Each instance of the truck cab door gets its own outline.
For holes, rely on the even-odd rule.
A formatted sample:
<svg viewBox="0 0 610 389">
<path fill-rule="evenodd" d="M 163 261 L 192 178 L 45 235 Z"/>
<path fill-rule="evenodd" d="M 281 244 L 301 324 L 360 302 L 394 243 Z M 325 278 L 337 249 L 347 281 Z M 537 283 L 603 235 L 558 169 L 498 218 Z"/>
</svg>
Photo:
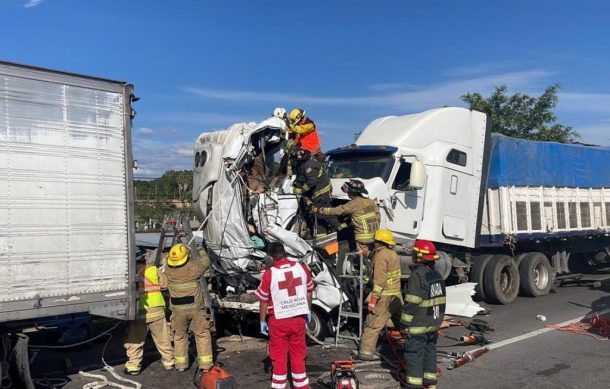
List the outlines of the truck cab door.
<svg viewBox="0 0 610 389">
<path fill-rule="evenodd" d="M 394 233 L 395 237 L 399 240 L 405 241 L 413 239 L 418 233 L 421 227 L 423 215 L 425 188 L 417 190 L 410 186 L 411 169 L 412 165 L 416 158 L 413 156 L 406 156 L 397 160 L 394 174 L 391 175 L 388 184 L 388 197 L 385 201 L 385 209 L 380 212 L 386 212 L 386 226 Z"/>
</svg>

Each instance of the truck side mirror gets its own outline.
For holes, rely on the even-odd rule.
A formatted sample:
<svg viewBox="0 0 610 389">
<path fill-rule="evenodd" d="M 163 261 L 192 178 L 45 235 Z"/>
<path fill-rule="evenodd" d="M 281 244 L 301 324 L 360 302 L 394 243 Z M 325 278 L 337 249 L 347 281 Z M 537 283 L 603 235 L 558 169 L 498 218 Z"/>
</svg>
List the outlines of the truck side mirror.
<svg viewBox="0 0 610 389">
<path fill-rule="evenodd" d="M 412 190 L 418 190 L 424 188 L 426 175 L 425 169 L 425 165 L 420 161 L 416 159 L 412 163 L 411 167 L 410 176 L 409 188 Z"/>
</svg>

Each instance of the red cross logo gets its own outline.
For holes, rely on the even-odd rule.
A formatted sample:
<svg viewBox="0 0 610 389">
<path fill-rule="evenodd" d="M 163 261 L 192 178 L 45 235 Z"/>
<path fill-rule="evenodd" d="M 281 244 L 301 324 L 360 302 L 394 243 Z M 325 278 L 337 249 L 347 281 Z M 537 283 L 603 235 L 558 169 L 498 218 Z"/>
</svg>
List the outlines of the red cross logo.
<svg viewBox="0 0 610 389">
<path fill-rule="evenodd" d="M 285 273 L 285 280 L 278 283 L 279 290 L 287 290 L 288 296 L 291 297 L 296 295 L 296 287 L 303 284 L 303 280 L 299 277 L 295 279 L 291 270 Z"/>
</svg>

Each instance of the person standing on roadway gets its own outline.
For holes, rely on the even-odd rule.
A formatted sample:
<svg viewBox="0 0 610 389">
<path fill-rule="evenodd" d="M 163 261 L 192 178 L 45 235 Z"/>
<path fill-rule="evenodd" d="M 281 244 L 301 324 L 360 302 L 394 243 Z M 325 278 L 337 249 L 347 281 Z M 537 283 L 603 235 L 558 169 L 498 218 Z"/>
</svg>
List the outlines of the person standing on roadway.
<svg viewBox="0 0 610 389">
<path fill-rule="evenodd" d="M 264 272 L 261 282 L 255 293 L 256 298 L 260 301 L 260 330 L 262 334 L 269 336 L 269 355 L 272 363 L 273 371 L 271 387 L 278 389 L 286 388 L 288 377 L 287 364 L 290 357 L 291 374 L 293 387 L 298 389 L 309 388 L 309 382 L 306 372 L 305 360 L 307 355 L 306 337 L 307 329 L 307 323 L 311 318 L 312 293 L 315 287 L 309 271 L 306 266 L 300 263 L 288 260 L 284 247 L 280 242 L 274 242 L 269 245 L 268 253 L 274 261 L 273 265 Z"/>
<path fill-rule="evenodd" d="M 200 280 L 205 271 L 205 267 L 201 259 L 196 261 L 189 258 L 189 251 L 186 245 L 178 243 L 171 248 L 163 276 L 166 280 L 170 295 L 170 307 L 172 311 L 172 328 L 174 332 L 175 366 L 178 371 L 185 371 L 189 365 L 188 354 L 189 342 L 188 335 L 190 327 L 194 333 L 198 357 L 199 369 L 206 370 L 213 366 L 213 359 L 209 318 L 205 310 L 205 306 L 200 284 Z"/>
<path fill-rule="evenodd" d="M 160 289 L 167 287 L 160 280 L 158 269 L 152 264 L 154 256 L 139 255 L 136 260 L 136 269 L 139 276 L 138 284 L 139 300 L 139 306 L 138 317 L 129 323 L 128 335 L 124 344 L 128 360 L 125 364 L 125 373 L 132 375 L 140 374 L 147 332 L 150 331 L 155 345 L 161 355 L 163 367 L 168 371 L 174 368 L 174 353 L 165 316 L 165 301 Z"/>
<path fill-rule="evenodd" d="M 360 360 L 375 360 L 379 358 L 375 353 L 376 346 L 380 331 L 384 328 L 391 318 L 399 316 L 402 303 L 400 285 L 401 275 L 400 264 L 397 254 L 391 247 L 396 244 L 391 232 L 386 229 L 378 229 L 374 236 L 374 245 L 372 265 L 373 281 L 373 288 L 371 293 L 368 297 L 368 311 L 360 343 L 359 356 Z"/>
<path fill-rule="evenodd" d="M 406 388 L 435 388 L 437 381 L 437 362 L 436 345 L 438 338 L 438 332 L 444 318 L 446 299 L 446 290 L 443 278 L 434 268 L 435 262 L 439 257 L 432 242 L 425 240 L 415 240 L 412 250 L 413 264 L 412 272 L 408 280 L 408 287 L 400 321 L 400 331 L 406 338 L 404 349 L 404 355 L 406 366 Z"/>
</svg>

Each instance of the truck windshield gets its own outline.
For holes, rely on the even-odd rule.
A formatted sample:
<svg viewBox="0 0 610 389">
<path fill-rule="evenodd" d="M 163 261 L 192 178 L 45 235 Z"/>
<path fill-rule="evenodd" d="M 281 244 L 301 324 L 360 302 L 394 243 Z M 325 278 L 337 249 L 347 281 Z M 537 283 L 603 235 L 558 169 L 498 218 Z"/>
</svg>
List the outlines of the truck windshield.
<svg viewBox="0 0 610 389">
<path fill-rule="evenodd" d="M 392 166 L 392 158 L 391 154 L 383 153 L 357 152 L 351 153 L 340 153 L 330 155 L 327 168 L 328 173 L 331 178 L 353 178 L 370 179 L 376 177 L 380 177 L 385 183 L 388 179 Z"/>
</svg>

